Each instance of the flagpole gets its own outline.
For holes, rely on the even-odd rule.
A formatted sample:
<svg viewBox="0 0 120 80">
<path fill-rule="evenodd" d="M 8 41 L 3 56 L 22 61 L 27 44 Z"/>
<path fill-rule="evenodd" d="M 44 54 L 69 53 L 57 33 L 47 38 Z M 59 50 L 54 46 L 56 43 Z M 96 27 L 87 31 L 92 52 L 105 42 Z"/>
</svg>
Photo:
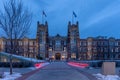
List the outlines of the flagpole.
<svg viewBox="0 0 120 80">
<path fill-rule="evenodd" d="M 74 24 L 74 20 L 77 16 L 75 12 L 73 10 L 72 19 L 72 24 Z"/>
<path fill-rule="evenodd" d="M 44 19 L 43 12 L 42 13 L 42 25 L 44 23 Z"/>
<path fill-rule="evenodd" d="M 45 17 L 47 17 L 46 13 L 43 11 L 42 12 L 42 22 L 44 25 Z"/>
<path fill-rule="evenodd" d="M 74 24 L 74 15 L 72 13 L 72 24 Z"/>
</svg>

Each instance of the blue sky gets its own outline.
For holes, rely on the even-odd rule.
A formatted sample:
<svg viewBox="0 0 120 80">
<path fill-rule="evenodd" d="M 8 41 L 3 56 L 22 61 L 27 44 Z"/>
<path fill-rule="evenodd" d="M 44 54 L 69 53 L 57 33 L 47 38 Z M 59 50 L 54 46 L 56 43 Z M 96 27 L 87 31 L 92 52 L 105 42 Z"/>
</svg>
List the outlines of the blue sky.
<svg viewBox="0 0 120 80">
<path fill-rule="evenodd" d="M 67 34 L 67 29 L 68 21 L 71 21 L 72 19 L 72 11 L 74 11 L 77 15 L 77 19 L 76 17 L 75 21 L 79 21 L 79 25 L 80 37 L 83 38 L 90 37 L 102 36 L 106 36 L 110 37 L 112 36 L 118 38 L 120 38 L 120 0 L 23 0 L 25 6 L 27 6 L 33 13 L 33 24 L 32 22 L 30 37 L 36 37 L 36 33 L 37 25 L 36 26 L 38 19 L 41 23 L 42 19 L 41 17 L 42 11 L 43 9 L 47 15 L 47 16 L 46 20 L 48 21 L 49 31 L 49 35 L 53 36 L 57 34 L 57 33 L 63 36 L 66 36 Z M 4 2 L 4 0 L 1 0 L 0 3 L 0 7 L 2 10 L 2 2 Z"/>
</svg>

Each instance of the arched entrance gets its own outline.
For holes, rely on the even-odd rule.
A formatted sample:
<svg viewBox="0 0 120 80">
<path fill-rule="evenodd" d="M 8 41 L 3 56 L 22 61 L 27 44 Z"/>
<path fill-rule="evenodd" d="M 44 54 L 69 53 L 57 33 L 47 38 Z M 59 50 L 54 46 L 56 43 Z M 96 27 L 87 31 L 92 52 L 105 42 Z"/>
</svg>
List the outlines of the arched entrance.
<svg viewBox="0 0 120 80">
<path fill-rule="evenodd" d="M 61 58 L 61 54 L 60 53 L 56 53 L 55 56 L 55 57 L 56 60 L 60 60 Z"/>
</svg>

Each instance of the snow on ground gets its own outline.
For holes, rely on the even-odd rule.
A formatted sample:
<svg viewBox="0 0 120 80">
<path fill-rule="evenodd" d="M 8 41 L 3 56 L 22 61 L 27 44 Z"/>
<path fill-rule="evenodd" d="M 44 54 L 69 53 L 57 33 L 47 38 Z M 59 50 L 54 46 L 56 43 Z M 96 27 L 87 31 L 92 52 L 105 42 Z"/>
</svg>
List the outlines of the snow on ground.
<svg viewBox="0 0 120 80">
<path fill-rule="evenodd" d="M 38 60 L 34 58 L 28 58 L 26 57 L 13 54 L 12 53 L 12 57 L 15 58 L 26 61 L 37 62 L 45 62 L 45 60 Z M 1 54 L 9 57 L 11 54 L 3 52 L 1 52 Z"/>
<path fill-rule="evenodd" d="M 23 76 L 19 73 L 13 72 L 12 76 L 11 74 L 10 76 L 10 72 L 4 72 L 4 78 L 0 78 L 0 80 L 15 80 L 17 78 Z"/>
<path fill-rule="evenodd" d="M 120 77 L 116 75 L 108 75 L 106 76 L 99 73 L 98 74 L 94 74 L 94 77 L 95 75 L 97 79 L 100 80 L 120 80 Z"/>
<path fill-rule="evenodd" d="M 48 62 L 44 62 L 46 63 L 42 64 L 42 66 L 45 66 L 49 64 Z"/>
<path fill-rule="evenodd" d="M 0 78 L 0 80 L 15 80 L 17 78 L 23 76 L 19 73 L 13 72 L 12 76 L 11 74 L 10 76 L 10 72 L 4 72 L 4 78 Z M 40 68 L 49 64 L 47 61 L 46 63 L 42 63 L 40 67 Z M 34 70 L 38 68 L 35 67 L 29 67 L 29 69 Z"/>
</svg>

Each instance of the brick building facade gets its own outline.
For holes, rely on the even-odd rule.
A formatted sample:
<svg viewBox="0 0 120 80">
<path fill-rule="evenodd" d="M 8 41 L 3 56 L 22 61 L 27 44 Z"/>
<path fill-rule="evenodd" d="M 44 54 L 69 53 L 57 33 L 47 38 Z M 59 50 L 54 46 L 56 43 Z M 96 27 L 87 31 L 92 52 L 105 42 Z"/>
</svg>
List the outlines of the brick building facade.
<svg viewBox="0 0 120 80">
<path fill-rule="evenodd" d="M 17 40 L 18 42 L 17 48 L 14 54 L 23 56 L 27 57 L 31 57 L 36 58 L 38 55 L 44 59 L 62 60 L 70 59 L 85 60 L 98 60 L 105 59 L 103 60 L 114 59 L 120 59 L 120 39 L 116 39 L 111 37 L 110 38 L 102 37 L 103 36 L 95 37 L 89 37 L 85 39 L 81 39 L 79 35 L 79 24 L 77 21 L 76 24 L 71 24 L 71 22 L 68 22 L 68 27 L 67 36 L 61 36 L 58 34 L 55 36 L 49 36 L 48 29 L 48 24 L 46 21 L 45 24 L 39 24 L 41 23 L 37 22 L 37 29 L 36 38 L 34 39 L 25 38 Z M 9 39 L 1 38 L 0 39 L 0 51 L 6 52 L 10 53 L 10 43 Z"/>
</svg>

